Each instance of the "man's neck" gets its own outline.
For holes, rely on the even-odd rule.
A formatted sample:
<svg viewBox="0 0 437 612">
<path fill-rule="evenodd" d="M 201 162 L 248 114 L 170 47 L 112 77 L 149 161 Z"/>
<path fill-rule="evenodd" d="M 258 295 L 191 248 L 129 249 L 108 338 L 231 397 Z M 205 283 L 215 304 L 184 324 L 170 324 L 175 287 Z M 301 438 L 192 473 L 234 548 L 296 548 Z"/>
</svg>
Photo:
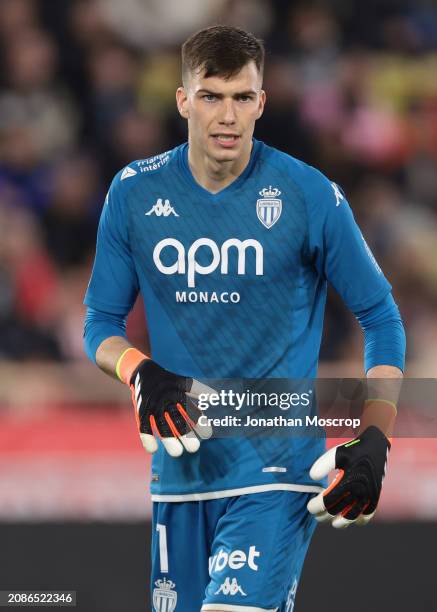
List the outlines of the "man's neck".
<svg viewBox="0 0 437 612">
<path fill-rule="evenodd" d="M 220 162 L 213 159 L 192 145 L 189 138 L 188 161 L 190 169 L 196 181 L 205 189 L 213 194 L 217 193 L 229 185 L 242 174 L 249 162 L 252 148 L 252 142 L 249 149 L 243 152 L 238 159 L 231 161 Z"/>
</svg>

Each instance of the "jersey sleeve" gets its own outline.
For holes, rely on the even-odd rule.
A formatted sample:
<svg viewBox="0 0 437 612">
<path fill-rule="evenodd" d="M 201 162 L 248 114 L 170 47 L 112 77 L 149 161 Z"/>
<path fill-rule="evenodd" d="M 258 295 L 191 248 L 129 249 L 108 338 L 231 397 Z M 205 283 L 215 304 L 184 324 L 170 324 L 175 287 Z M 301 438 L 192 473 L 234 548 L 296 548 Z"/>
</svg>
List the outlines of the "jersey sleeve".
<svg viewBox="0 0 437 612">
<path fill-rule="evenodd" d="M 316 174 L 312 179 L 307 194 L 309 213 L 309 247 L 312 259 L 320 275 L 330 282 L 350 310 L 354 312 L 368 308 L 380 301 L 391 291 L 391 287 L 374 257 L 362 233 L 355 220 L 351 209 L 342 190 L 317 171 L 313 170 Z"/>
<path fill-rule="evenodd" d="M 84 302 L 89 307 L 113 314 L 125 315 L 130 311 L 134 304 L 139 291 L 139 282 L 129 245 L 128 226 L 128 212 L 125 199 L 119 192 L 119 173 L 114 179 L 105 200 L 98 227 L 96 253 L 90 281 L 85 295 Z"/>
</svg>

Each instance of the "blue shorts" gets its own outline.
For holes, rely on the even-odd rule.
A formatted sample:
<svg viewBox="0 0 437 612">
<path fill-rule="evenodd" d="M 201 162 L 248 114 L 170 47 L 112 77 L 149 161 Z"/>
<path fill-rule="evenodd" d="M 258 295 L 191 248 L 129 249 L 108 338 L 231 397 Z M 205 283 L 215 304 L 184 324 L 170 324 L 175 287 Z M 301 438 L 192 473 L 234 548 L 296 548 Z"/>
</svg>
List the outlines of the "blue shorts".
<svg viewBox="0 0 437 612">
<path fill-rule="evenodd" d="M 153 507 L 152 565 L 152 608 L 154 612 L 196 612 L 212 610 L 229 610 L 243 612 L 292 612 L 294 605 L 294 599 L 304 560 L 316 523 L 305 507 L 312 494 L 289 491 L 267 491 L 232 497 L 204 501 L 182 502 L 154 502 Z"/>
</svg>

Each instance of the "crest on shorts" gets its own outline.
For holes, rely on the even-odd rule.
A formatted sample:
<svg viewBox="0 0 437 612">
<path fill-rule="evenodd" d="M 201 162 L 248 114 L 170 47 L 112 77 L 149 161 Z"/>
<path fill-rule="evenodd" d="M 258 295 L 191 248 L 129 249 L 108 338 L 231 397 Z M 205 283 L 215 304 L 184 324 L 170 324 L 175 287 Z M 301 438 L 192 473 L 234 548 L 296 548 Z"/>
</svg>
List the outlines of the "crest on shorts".
<svg viewBox="0 0 437 612">
<path fill-rule="evenodd" d="M 259 193 L 263 198 L 257 200 L 257 214 L 258 218 L 265 227 L 269 230 L 278 220 L 282 211 L 282 200 L 277 197 L 282 194 L 279 189 L 270 187 L 262 189 Z"/>
<path fill-rule="evenodd" d="M 177 602 L 177 593 L 174 589 L 175 583 L 165 578 L 164 579 L 160 579 L 155 582 L 155 587 L 153 591 L 153 604 L 155 612 L 172 612 L 175 610 Z"/>
</svg>

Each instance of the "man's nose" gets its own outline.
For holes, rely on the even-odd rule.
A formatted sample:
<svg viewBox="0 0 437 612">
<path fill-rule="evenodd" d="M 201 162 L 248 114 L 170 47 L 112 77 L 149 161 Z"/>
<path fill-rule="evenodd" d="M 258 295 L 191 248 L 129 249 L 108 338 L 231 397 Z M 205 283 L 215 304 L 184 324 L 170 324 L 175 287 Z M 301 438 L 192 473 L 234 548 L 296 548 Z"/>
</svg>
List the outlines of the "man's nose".
<svg viewBox="0 0 437 612">
<path fill-rule="evenodd" d="M 235 123 L 236 118 L 233 100 L 225 100 L 223 103 L 222 114 L 220 122 L 227 125 Z"/>
</svg>

